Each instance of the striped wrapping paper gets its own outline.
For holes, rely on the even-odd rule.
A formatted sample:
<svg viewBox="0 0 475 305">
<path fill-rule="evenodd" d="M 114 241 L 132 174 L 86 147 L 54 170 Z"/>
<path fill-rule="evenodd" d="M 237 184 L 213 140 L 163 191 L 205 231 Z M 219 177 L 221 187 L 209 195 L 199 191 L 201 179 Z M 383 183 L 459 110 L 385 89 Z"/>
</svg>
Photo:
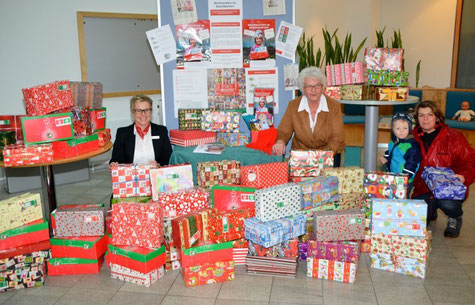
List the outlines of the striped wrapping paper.
<svg viewBox="0 0 475 305">
<path fill-rule="evenodd" d="M 185 147 L 198 145 L 212 143 L 216 142 L 216 132 L 212 132 L 199 130 L 180 130 L 174 129 L 176 130 L 170 130 L 170 142 L 173 144 Z"/>
<path fill-rule="evenodd" d="M 83 108 L 89 108 L 93 109 L 102 108 L 102 97 L 103 85 L 98 82 L 70 82 L 72 96 L 74 105 Z"/>
<path fill-rule="evenodd" d="M 248 248 L 233 248 L 233 259 L 235 263 L 235 265 L 245 265 L 246 259 L 246 257 L 248 253 Z"/>
</svg>

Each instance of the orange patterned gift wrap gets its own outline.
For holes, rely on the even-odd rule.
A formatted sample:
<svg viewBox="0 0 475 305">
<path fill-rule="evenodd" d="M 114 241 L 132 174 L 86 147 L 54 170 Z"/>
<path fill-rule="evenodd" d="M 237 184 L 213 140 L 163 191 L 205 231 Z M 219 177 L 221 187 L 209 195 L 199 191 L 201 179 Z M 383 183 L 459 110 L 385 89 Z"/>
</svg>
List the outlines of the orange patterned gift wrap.
<svg viewBox="0 0 475 305">
<path fill-rule="evenodd" d="M 221 282 L 230 281 L 234 280 L 234 261 L 223 261 L 212 263 L 205 263 L 205 264 L 196 266 L 183 268 L 181 273 L 186 286 L 188 287 L 214 283 Z"/>
</svg>

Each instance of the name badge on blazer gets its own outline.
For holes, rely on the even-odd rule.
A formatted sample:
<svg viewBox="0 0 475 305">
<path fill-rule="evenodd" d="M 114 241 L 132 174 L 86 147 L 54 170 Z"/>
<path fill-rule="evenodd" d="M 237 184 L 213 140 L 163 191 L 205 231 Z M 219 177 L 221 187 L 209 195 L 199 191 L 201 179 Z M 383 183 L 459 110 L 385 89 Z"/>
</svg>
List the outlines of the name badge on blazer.
<svg viewBox="0 0 475 305">
<path fill-rule="evenodd" d="M 153 140 L 160 139 L 160 136 L 158 135 L 156 136 L 151 136 L 152 141 Z"/>
</svg>

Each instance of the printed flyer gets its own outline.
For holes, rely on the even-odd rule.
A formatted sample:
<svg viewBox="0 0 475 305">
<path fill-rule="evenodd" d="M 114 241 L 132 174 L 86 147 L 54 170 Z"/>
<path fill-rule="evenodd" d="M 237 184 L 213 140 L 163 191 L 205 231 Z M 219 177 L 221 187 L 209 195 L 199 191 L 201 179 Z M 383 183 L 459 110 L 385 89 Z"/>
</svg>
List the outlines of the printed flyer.
<svg viewBox="0 0 475 305">
<path fill-rule="evenodd" d="M 243 5 L 242 0 L 208 0 L 209 18 L 214 21 L 228 21 L 233 19 L 242 20 L 242 9 Z"/>
<path fill-rule="evenodd" d="M 278 68 L 260 69 L 253 69 L 251 68 L 246 70 L 246 101 L 247 99 L 246 111 L 248 114 L 252 114 L 265 111 L 262 107 L 265 107 L 267 112 L 271 115 L 277 114 L 279 109 L 278 108 Z M 259 111 L 259 102 L 263 96 L 266 104 L 267 105 L 260 106 L 263 110 L 264 111 Z M 259 119 L 259 118 L 256 114 L 256 118 Z M 266 116 L 269 117 L 268 113 Z"/>
<path fill-rule="evenodd" d="M 217 68 L 242 68 L 242 45 L 241 22 L 237 21 L 223 22 L 225 21 L 211 21 L 211 39 L 212 61 L 212 67 Z"/>
<path fill-rule="evenodd" d="M 243 67 L 275 67 L 275 19 L 244 19 L 242 22 L 242 33 Z"/>
<path fill-rule="evenodd" d="M 176 60 L 178 69 L 191 68 L 193 67 L 206 68 L 210 66 L 211 55 L 210 38 L 210 24 L 209 20 L 200 20 L 196 22 L 179 25 L 176 26 L 177 45 L 176 46 L 177 58 Z"/>
<path fill-rule="evenodd" d="M 174 21 L 174 24 L 177 25 L 194 22 L 198 21 L 196 6 L 195 0 L 170 0 L 171 7 Z"/>
</svg>

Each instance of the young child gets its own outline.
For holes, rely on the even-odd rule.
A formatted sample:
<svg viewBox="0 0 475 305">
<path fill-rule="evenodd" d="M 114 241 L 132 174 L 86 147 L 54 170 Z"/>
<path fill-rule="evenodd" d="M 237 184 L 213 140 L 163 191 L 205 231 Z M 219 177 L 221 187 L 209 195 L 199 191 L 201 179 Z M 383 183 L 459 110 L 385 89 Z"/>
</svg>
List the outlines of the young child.
<svg viewBox="0 0 475 305">
<path fill-rule="evenodd" d="M 418 169 L 421 158 L 420 148 L 419 145 L 412 135 L 412 120 L 406 113 L 396 113 L 393 117 L 391 123 L 392 130 L 391 135 L 391 140 L 388 146 L 388 151 L 386 151 L 384 157 L 380 157 L 381 162 L 386 165 L 388 172 L 409 174 L 409 182 L 407 196 L 409 199 L 413 184 L 413 180 Z"/>
</svg>

